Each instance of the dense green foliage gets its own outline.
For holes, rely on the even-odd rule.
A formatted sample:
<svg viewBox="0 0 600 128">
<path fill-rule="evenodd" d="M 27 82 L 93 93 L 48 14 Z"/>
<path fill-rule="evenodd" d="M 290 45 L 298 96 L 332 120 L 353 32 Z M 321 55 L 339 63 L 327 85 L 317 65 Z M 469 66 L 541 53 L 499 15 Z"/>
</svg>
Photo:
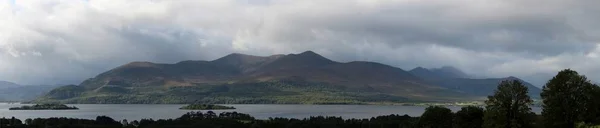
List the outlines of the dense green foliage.
<svg viewBox="0 0 600 128">
<path fill-rule="evenodd" d="M 493 95 L 488 97 L 488 100 L 484 103 L 486 103 L 486 110 L 484 116 L 484 128 L 528 128 L 533 127 L 533 120 L 535 115 L 531 110 L 530 106 L 531 106 L 533 102 L 527 94 L 528 90 L 521 82 L 517 80 L 511 81 L 502 81 Z"/>
<path fill-rule="evenodd" d="M 600 122 L 600 87 L 592 83 L 584 76 L 579 74 L 575 71 L 567 69 L 561 71 L 555 76 L 544 86 L 541 94 L 542 102 L 542 115 L 535 118 L 531 112 L 530 106 L 532 101 L 526 94 L 528 89 L 517 81 L 508 81 L 502 82 L 493 96 L 490 96 L 486 102 L 486 109 L 484 115 L 484 128 L 527 128 L 537 126 L 537 127 L 558 128 L 572 128 L 597 127 Z"/>
<path fill-rule="evenodd" d="M 15 118 L 7 119 L 0 119 L 0 127 L 5 128 L 90 128 L 171 128 L 175 127 L 180 128 L 195 128 L 199 127 L 206 128 L 295 128 L 299 127 L 308 128 L 357 128 L 366 127 L 389 128 L 395 128 L 399 127 L 408 128 L 414 128 L 418 118 L 412 117 L 405 115 L 391 115 L 374 117 L 369 119 L 343 119 L 339 117 L 326 117 L 320 116 L 301 119 L 279 118 L 272 118 L 265 120 L 258 120 L 247 114 L 232 112 L 224 112 L 219 114 L 209 111 L 205 113 L 199 112 L 190 112 L 175 119 L 159 119 L 161 120 L 146 119 L 131 121 L 124 120 L 119 122 L 114 120 L 110 117 L 102 116 L 97 117 L 96 120 L 64 118 L 44 118 L 28 119 L 24 121 Z"/>
<path fill-rule="evenodd" d="M 475 106 L 465 106 L 467 107 L 462 107 L 461 110 L 460 110 L 455 113 L 454 122 L 454 127 L 457 128 L 481 128 L 483 124 L 483 120 L 484 112 L 483 108 Z"/>
<path fill-rule="evenodd" d="M 192 104 L 185 106 L 180 108 L 180 109 L 191 110 L 215 110 L 232 109 L 236 109 L 233 107 L 220 105 L 206 104 Z"/>
<path fill-rule="evenodd" d="M 596 125 L 583 123 L 576 123 L 578 124 L 574 127 L 577 128 L 600 128 L 600 125 Z"/>
<path fill-rule="evenodd" d="M 8 109 L 11 110 L 73 110 L 78 109 L 77 107 L 73 106 L 72 107 L 62 104 L 37 104 L 35 105 L 30 106 L 14 107 Z"/>
<path fill-rule="evenodd" d="M 420 118 L 418 124 L 419 127 L 426 128 L 448 128 L 452 127 L 453 122 L 453 114 L 451 110 L 445 107 L 437 106 L 431 106 L 427 108 L 426 107 L 425 111 Z"/>
<path fill-rule="evenodd" d="M 215 104 L 368 104 L 378 102 L 392 102 L 396 103 L 407 102 L 420 102 L 415 100 L 410 100 L 400 96 L 391 95 L 375 91 L 368 88 L 360 88 L 352 89 L 341 86 L 331 85 L 323 83 L 316 83 L 285 81 L 270 81 L 272 82 L 229 84 L 219 85 L 205 85 L 189 86 L 167 87 L 154 86 L 142 87 L 105 87 L 92 91 L 85 91 L 83 87 L 73 86 L 69 86 L 56 89 L 45 96 L 33 101 L 35 103 L 89 103 L 112 104 L 186 104 L 192 103 Z"/>
<path fill-rule="evenodd" d="M 584 76 L 579 74 L 575 71 L 568 69 L 561 71 L 544 86 L 541 96 L 543 99 L 543 109 L 542 114 L 545 118 L 545 123 L 546 127 L 574 128 L 577 123 L 594 124 L 600 123 L 598 119 L 600 115 L 599 111 L 600 107 L 599 100 L 600 90 L 598 86 L 593 84 Z"/>
</svg>

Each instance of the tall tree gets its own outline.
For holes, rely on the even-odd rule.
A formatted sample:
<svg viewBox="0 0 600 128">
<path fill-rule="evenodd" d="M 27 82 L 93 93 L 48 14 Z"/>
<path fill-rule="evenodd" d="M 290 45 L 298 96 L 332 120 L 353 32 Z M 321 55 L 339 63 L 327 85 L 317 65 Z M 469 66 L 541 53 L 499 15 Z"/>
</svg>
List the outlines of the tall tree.
<svg viewBox="0 0 600 128">
<path fill-rule="evenodd" d="M 482 108 L 475 106 L 465 106 L 467 107 L 462 107 L 461 110 L 460 110 L 455 113 L 454 122 L 454 128 L 481 128 L 483 123 L 483 116 L 484 112 L 483 108 Z"/>
<path fill-rule="evenodd" d="M 557 128 L 574 128 L 577 123 L 593 123 L 598 114 L 598 101 L 595 101 L 595 97 L 597 97 L 598 87 L 594 85 L 584 76 L 579 74 L 575 71 L 568 69 L 566 69 L 561 71 L 544 86 L 541 95 L 543 102 L 543 107 L 542 114 L 544 118 L 544 123 L 546 127 Z"/>
<path fill-rule="evenodd" d="M 429 106 L 431 107 L 427 107 L 425 111 L 422 115 L 419 120 L 419 124 L 421 128 L 448 128 L 452 127 L 453 114 L 451 110 L 445 107 L 439 106 Z"/>
<path fill-rule="evenodd" d="M 484 123 L 483 127 L 488 128 L 527 128 L 532 127 L 533 118 L 535 114 L 531 110 L 530 105 L 532 105 L 532 100 L 527 94 L 529 89 L 520 82 L 521 81 L 515 80 L 511 81 L 502 81 L 495 92 L 493 96 L 488 96 L 488 100 L 486 102 L 485 100 L 486 108 L 484 115 Z"/>
<path fill-rule="evenodd" d="M 587 96 L 592 98 L 589 98 L 589 102 L 590 103 L 586 104 L 587 108 L 584 116 L 585 120 L 584 119 L 585 123 L 587 123 L 596 125 L 600 125 L 600 100 L 597 99 L 600 99 L 600 88 L 597 84 L 593 84 L 590 88 L 592 89 L 588 90 L 587 91 Z"/>
</svg>

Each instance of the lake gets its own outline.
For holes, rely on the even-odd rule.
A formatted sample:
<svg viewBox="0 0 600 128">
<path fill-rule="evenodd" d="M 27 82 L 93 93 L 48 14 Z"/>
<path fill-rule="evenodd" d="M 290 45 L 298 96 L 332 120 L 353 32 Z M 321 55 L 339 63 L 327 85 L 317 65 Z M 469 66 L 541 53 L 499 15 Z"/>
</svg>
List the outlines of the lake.
<svg viewBox="0 0 600 128">
<path fill-rule="evenodd" d="M 126 104 L 76 104 L 67 106 L 76 106 L 80 110 L 7 110 L 11 107 L 18 107 L 25 104 L 0 104 L 0 117 L 13 117 L 21 119 L 33 118 L 64 117 L 75 118 L 94 119 L 98 116 L 105 115 L 117 120 L 139 120 L 144 118 L 163 119 L 177 118 L 192 110 L 179 110 L 179 108 L 185 105 L 170 105 Z M 394 114 L 407 114 L 411 116 L 419 116 L 424 112 L 425 106 L 398 106 L 376 105 L 270 105 L 245 105 L 235 104 L 233 105 L 225 105 L 235 107 L 235 110 L 214 110 L 216 114 L 226 111 L 234 111 L 249 114 L 259 119 L 266 119 L 270 117 L 303 118 L 320 115 L 327 116 L 339 116 L 345 118 L 368 118 L 376 116 Z M 461 109 L 455 106 L 449 106 L 449 108 L 455 112 Z M 533 111 L 539 114 L 542 109 L 534 106 Z M 203 110 L 202 112 L 207 112 Z"/>
</svg>

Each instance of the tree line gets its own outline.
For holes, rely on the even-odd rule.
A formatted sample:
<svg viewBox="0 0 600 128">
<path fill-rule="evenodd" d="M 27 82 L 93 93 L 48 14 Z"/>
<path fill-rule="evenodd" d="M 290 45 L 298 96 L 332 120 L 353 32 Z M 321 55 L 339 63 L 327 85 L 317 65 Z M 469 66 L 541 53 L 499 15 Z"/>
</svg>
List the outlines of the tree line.
<svg viewBox="0 0 600 128">
<path fill-rule="evenodd" d="M 463 107 L 460 111 L 453 113 L 450 109 L 438 106 L 428 107 L 425 113 L 420 117 L 418 127 L 425 128 L 448 128 L 452 127 L 457 128 L 581 128 L 600 127 L 600 87 L 588 80 L 586 76 L 578 74 L 575 70 L 567 69 L 561 71 L 544 85 L 541 95 L 542 101 L 542 112 L 540 116 L 532 112 L 531 107 L 534 101 L 527 95 L 528 91 L 527 87 L 519 80 L 509 80 L 501 82 L 495 91 L 485 102 L 485 109 L 483 108 L 472 106 Z"/>
<path fill-rule="evenodd" d="M 533 100 L 527 95 L 528 89 L 521 81 L 515 80 L 504 81 L 499 84 L 493 95 L 487 97 L 484 107 L 474 106 L 465 106 L 455 113 L 443 106 L 433 106 L 427 107 L 424 113 L 419 117 L 411 117 L 407 115 L 390 115 L 374 117 L 367 119 L 343 119 L 339 117 L 329 117 L 319 116 L 301 119 L 285 118 L 271 118 L 264 120 L 257 119 L 247 114 L 232 112 L 224 112 L 219 114 L 209 111 L 205 113 L 199 112 L 190 112 L 175 119 L 162 119 L 158 120 L 146 119 L 131 121 L 116 121 L 109 117 L 99 116 L 95 120 L 63 118 L 39 118 L 22 121 L 14 118 L 6 119 L 0 119 L 0 127 L 5 128 L 194 128 L 198 127 L 207 128 L 579 128 L 600 127 L 600 99 L 600 88 L 585 77 L 570 69 L 564 69 L 546 83 L 542 90 L 541 96 L 543 105 L 541 115 L 537 115 L 531 111 Z"/>
</svg>

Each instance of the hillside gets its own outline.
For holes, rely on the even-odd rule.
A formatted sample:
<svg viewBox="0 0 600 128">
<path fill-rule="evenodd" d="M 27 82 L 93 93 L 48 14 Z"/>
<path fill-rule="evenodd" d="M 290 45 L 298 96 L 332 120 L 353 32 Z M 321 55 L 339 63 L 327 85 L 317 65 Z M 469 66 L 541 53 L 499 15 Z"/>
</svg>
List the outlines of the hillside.
<svg viewBox="0 0 600 128">
<path fill-rule="evenodd" d="M 474 95 L 483 96 L 492 95 L 497 86 L 501 81 L 508 80 L 518 80 L 522 82 L 529 90 L 529 95 L 534 98 L 540 98 L 541 89 L 527 82 L 515 77 L 495 78 L 476 79 L 472 78 L 468 78 L 468 75 L 457 69 L 449 66 L 444 67 L 435 69 L 429 69 L 418 67 L 409 71 L 411 73 L 433 84 L 456 91 Z"/>
<path fill-rule="evenodd" d="M 160 64 L 148 62 L 133 62 L 116 68 L 84 81 L 79 85 L 64 86 L 51 91 L 33 102 L 89 103 L 192 103 L 196 102 L 207 103 L 260 103 L 301 104 L 361 104 L 397 102 L 447 102 L 478 99 L 484 96 L 454 89 L 428 81 L 402 69 L 378 63 L 357 61 L 344 63 L 333 61 L 311 51 L 298 54 L 264 56 L 256 56 L 234 53 L 212 61 L 184 61 L 173 64 Z M 444 69 L 443 73 L 456 73 L 456 71 Z"/>
<path fill-rule="evenodd" d="M 0 89 L 0 101 L 26 101 L 33 100 L 38 97 L 44 95 L 51 90 L 60 86 L 52 85 L 28 85 L 24 86 L 20 86 L 7 88 Z"/>
<path fill-rule="evenodd" d="M 45 85 L 22 85 L 11 82 L 4 81 L 0 81 L 0 101 L 27 101 L 35 99 L 37 97 L 42 96 L 48 92 L 49 91 L 59 86 Z"/>
<path fill-rule="evenodd" d="M 17 87 L 22 86 L 20 85 L 12 82 L 4 81 L 0 81 L 0 89 L 10 88 Z"/>
</svg>

